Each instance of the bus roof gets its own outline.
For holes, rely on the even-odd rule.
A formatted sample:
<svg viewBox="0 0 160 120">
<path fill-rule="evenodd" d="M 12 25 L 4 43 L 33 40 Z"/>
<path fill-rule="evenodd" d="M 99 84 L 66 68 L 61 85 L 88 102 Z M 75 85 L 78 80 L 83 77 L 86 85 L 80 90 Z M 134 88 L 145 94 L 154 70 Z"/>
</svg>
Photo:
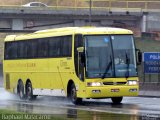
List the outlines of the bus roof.
<svg viewBox="0 0 160 120">
<path fill-rule="evenodd" d="M 22 40 L 31 39 L 42 38 L 54 36 L 59 36 L 75 34 L 85 34 L 83 35 L 90 34 L 133 34 L 133 32 L 129 30 L 120 28 L 106 27 L 65 27 L 63 28 L 59 28 L 49 29 L 37 31 L 33 33 L 29 34 L 21 35 L 15 36 L 17 35 L 10 35 L 6 36 L 5 41 L 13 41 Z"/>
</svg>

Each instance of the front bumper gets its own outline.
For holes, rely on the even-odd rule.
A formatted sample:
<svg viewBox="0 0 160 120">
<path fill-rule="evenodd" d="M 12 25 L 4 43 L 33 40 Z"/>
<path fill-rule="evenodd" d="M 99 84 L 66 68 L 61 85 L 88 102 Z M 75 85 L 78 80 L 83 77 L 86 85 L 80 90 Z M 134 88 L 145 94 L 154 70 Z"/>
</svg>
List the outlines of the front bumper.
<svg viewBox="0 0 160 120">
<path fill-rule="evenodd" d="M 102 98 L 113 97 L 132 96 L 138 96 L 139 87 L 137 85 L 135 86 L 108 86 L 92 87 L 86 87 L 86 91 L 85 98 Z"/>
</svg>

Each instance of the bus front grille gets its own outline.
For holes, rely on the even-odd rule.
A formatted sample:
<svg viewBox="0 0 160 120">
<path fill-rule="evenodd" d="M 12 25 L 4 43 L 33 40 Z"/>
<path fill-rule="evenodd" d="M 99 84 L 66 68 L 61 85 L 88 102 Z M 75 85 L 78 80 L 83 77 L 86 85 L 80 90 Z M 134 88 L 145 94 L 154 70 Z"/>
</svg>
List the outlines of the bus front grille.
<svg viewBox="0 0 160 120">
<path fill-rule="evenodd" d="M 124 85 L 128 82 L 103 82 L 104 85 Z"/>
</svg>

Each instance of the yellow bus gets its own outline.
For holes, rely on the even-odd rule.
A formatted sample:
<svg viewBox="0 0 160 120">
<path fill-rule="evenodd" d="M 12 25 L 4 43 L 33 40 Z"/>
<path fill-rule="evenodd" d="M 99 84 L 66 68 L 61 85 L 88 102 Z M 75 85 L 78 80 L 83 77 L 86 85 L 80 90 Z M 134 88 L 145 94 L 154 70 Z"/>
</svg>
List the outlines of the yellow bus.
<svg viewBox="0 0 160 120">
<path fill-rule="evenodd" d="M 117 28 L 103 27 L 66 27 L 64 28 L 58 28 L 38 31 L 30 34 L 15 36 L 17 35 L 10 35 L 5 37 L 4 54 L 3 66 L 4 76 L 4 85 L 5 89 L 11 92 L 18 94 L 21 99 L 26 99 L 30 100 L 42 95 L 55 96 L 67 96 L 75 104 L 81 103 L 83 98 L 87 99 L 91 98 L 95 99 L 104 98 L 111 98 L 113 103 L 121 103 L 123 96 L 137 96 L 139 89 L 139 82 L 137 70 L 137 63 L 141 63 L 141 55 L 140 51 L 135 48 L 134 40 L 132 31 L 124 29 Z"/>
</svg>

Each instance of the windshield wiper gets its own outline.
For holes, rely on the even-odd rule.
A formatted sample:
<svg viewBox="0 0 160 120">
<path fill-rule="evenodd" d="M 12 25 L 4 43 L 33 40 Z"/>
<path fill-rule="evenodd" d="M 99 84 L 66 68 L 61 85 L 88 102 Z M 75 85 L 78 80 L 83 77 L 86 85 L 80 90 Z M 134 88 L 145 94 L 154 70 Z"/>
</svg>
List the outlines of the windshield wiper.
<svg viewBox="0 0 160 120">
<path fill-rule="evenodd" d="M 125 77 L 128 78 L 129 76 L 129 69 L 130 59 L 128 57 L 127 53 L 125 52 L 126 59 L 127 69 L 126 67 L 127 70 L 125 74 Z"/>
<path fill-rule="evenodd" d="M 103 74 L 101 78 L 104 79 L 106 74 L 108 73 L 109 69 L 112 65 L 112 60 L 110 55 L 110 61 L 107 66 L 104 73 Z"/>
</svg>

